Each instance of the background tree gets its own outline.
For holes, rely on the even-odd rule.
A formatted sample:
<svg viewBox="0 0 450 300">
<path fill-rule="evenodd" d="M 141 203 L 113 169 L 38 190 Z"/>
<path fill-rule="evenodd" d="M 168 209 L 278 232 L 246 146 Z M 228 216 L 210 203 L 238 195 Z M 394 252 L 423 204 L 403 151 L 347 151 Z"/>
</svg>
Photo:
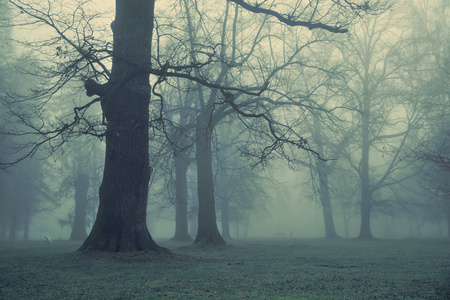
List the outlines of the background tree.
<svg viewBox="0 0 450 300">
<path fill-rule="evenodd" d="M 252 169 L 249 167 L 250 157 L 246 156 L 239 150 L 241 145 L 246 145 L 247 141 L 248 132 L 240 127 L 240 122 L 228 117 L 225 121 L 227 126 L 221 126 L 215 130 L 214 150 L 215 166 L 214 170 L 215 178 L 215 193 L 220 214 L 221 228 L 221 233 L 225 240 L 229 241 L 232 239 L 231 230 L 231 224 L 236 228 L 236 237 L 239 237 L 239 225 L 248 224 L 248 219 L 252 216 L 257 216 L 265 213 L 270 203 L 271 199 L 271 190 L 280 189 L 280 185 L 275 180 L 267 176 L 269 167 L 266 168 L 258 167 Z M 280 191 L 279 195 L 284 194 Z"/>
<path fill-rule="evenodd" d="M 91 138 L 80 138 L 77 144 L 71 143 L 67 143 L 60 155 L 54 158 L 54 162 L 58 166 L 55 170 L 59 171 L 55 175 L 60 178 L 54 178 L 54 181 L 59 183 L 59 189 L 58 193 L 62 199 L 76 200 L 74 206 L 65 219 L 60 219 L 59 223 L 61 227 L 68 225 L 72 228 L 70 236 L 70 240 L 75 240 L 82 241 L 86 239 L 87 235 L 86 227 L 94 222 L 96 209 L 98 204 L 97 190 L 100 183 L 100 175 L 102 168 L 101 162 L 103 159 L 100 154 L 103 149 L 98 141 Z M 56 172 L 49 172 L 49 177 Z"/>
<path fill-rule="evenodd" d="M 160 180 L 154 180 L 152 186 L 159 187 L 154 196 L 162 200 L 159 207 L 166 208 L 169 200 L 170 204 L 175 206 L 175 232 L 172 239 L 175 241 L 192 241 L 188 228 L 188 221 L 189 217 L 188 210 L 189 195 L 188 188 L 188 173 L 189 167 L 194 161 L 193 154 L 195 141 L 193 138 L 193 121 L 195 118 L 195 109 L 191 106 L 195 105 L 195 96 L 196 92 L 191 89 L 192 84 L 188 82 L 186 86 L 183 81 L 177 80 L 173 86 L 167 85 L 164 86 L 163 93 L 165 98 L 164 113 L 166 130 L 155 139 L 161 141 L 161 146 L 154 146 L 151 151 L 152 165 L 155 166 L 155 174 L 161 173 L 163 175 L 156 175 Z M 161 182 L 162 178 L 165 182 Z"/>
<path fill-rule="evenodd" d="M 56 199 L 48 193 L 48 187 L 43 181 L 42 171 L 43 163 L 39 162 L 29 162 L 31 163 L 18 165 L 8 170 L 0 169 L 0 220 L 1 232 L 0 239 L 13 241 L 18 239 L 17 235 L 19 230 L 23 230 L 23 239 L 28 240 L 33 218 L 36 214 L 54 207 L 57 203 Z M 13 22 L 10 19 L 11 10 L 7 2 L 3 1 L 0 5 L 0 54 L 0 164 L 2 165 L 9 160 L 13 160 L 17 158 L 16 152 L 18 143 L 22 143 L 26 141 L 19 136 L 9 136 L 5 133 L 12 129 L 16 133 L 14 126 L 9 121 L 8 107 L 12 96 L 25 91 L 32 85 L 33 81 L 29 74 L 23 74 L 18 71 L 24 64 L 17 44 L 13 38 L 12 26 Z"/>
<path fill-rule="evenodd" d="M 411 47 L 416 59 L 409 76 L 410 82 L 417 87 L 416 94 L 420 96 L 419 100 L 423 105 L 426 112 L 426 121 L 423 129 L 426 133 L 424 139 L 415 150 L 417 156 L 425 165 L 420 176 L 423 188 L 432 194 L 424 197 L 429 200 L 425 203 L 421 202 L 422 208 L 432 215 L 434 219 L 439 219 L 443 216 L 450 225 L 449 186 L 449 154 L 448 150 L 449 142 L 449 125 L 450 91 L 449 87 L 450 79 L 450 73 L 447 67 L 450 61 L 449 48 L 450 42 L 448 24 L 450 9 L 450 4 L 446 1 L 425 1 L 416 3 L 409 10 L 411 26 L 414 30 L 414 39 Z"/>
<path fill-rule="evenodd" d="M 412 101 L 405 101 L 410 95 L 404 89 L 405 85 L 396 79 L 403 74 L 405 65 L 404 38 L 401 33 L 398 38 L 390 34 L 396 29 L 392 24 L 394 18 L 385 16 L 385 20 L 374 16 L 360 27 L 358 33 L 349 40 L 349 51 L 343 50 L 343 55 L 353 79 L 346 84 L 347 96 L 355 100 L 355 113 L 352 118 L 357 121 L 356 125 L 360 128 L 359 140 L 355 146 L 348 147 L 346 156 L 360 178 L 361 206 L 361 221 L 360 238 L 372 238 L 370 219 L 372 208 L 375 204 L 374 196 L 377 191 L 405 180 L 414 175 L 408 175 L 404 177 L 395 176 L 411 162 L 405 159 L 408 141 L 412 138 L 412 132 L 420 126 L 423 114 Z"/>
</svg>

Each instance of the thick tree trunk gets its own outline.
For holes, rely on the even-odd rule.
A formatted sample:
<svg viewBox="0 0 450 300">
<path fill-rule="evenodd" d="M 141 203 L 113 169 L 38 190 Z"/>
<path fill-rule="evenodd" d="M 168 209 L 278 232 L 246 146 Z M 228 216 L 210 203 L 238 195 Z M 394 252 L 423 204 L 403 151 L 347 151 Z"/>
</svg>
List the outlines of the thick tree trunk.
<svg viewBox="0 0 450 300">
<path fill-rule="evenodd" d="M 72 230 L 70 240 L 74 241 L 86 239 L 87 235 L 86 228 L 86 208 L 88 204 L 87 193 L 89 186 L 89 177 L 85 174 L 79 174 L 74 183 L 75 191 L 75 210 L 74 221 L 72 226 Z"/>
<path fill-rule="evenodd" d="M 164 250 L 153 241 L 148 230 L 146 222 L 146 215 L 149 179 L 151 175 L 151 169 L 149 165 L 149 105 L 151 89 L 149 83 L 149 73 L 153 24 L 154 10 L 154 0 L 116 0 L 116 16 L 112 27 L 114 36 L 113 53 L 113 65 L 110 79 L 106 93 L 102 102 L 102 109 L 107 122 L 105 163 L 103 179 L 99 194 L 99 206 L 96 220 L 88 237 L 79 250 L 96 250 L 114 252 L 143 251 L 159 251 Z"/>
<path fill-rule="evenodd" d="M 213 174 L 212 165 L 211 138 L 212 132 L 211 124 L 208 113 L 204 115 L 199 117 L 198 116 L 196 128 L 196 150 L 197 172 L 199 208 L 198 217 L 198 232 L 194 244 L 201 246 L 216 245 L 225 245 L 227 244 L 221 236 L 217 226 L 216 218 Z"/>
<path fill-rule="evenodd" d="M 174 156 L 175 162 L 175 186 L 176 208 L 176 220 L 175 232 L 174 236 L 171 240 L 178 241 L 192 241 L 192 237 L 189 235 L 188 228 L 188 214 L 187 179 L 188 161 L 187 152 L 184 151 Z"/>
<path fill-rule="evenodd" d="M 319 191 L 321 201 L 324 218 L 325 230 L 325 238 L 338 238 L 336 231 L 332 211 L 332 206 L 329 192 L 328 179 L 328 175 L 325 163 L 326 162 L 320 161 L 317 162 L 318 167 L 318 171 L 320 184 L 320 193 Z"/>
</svg>

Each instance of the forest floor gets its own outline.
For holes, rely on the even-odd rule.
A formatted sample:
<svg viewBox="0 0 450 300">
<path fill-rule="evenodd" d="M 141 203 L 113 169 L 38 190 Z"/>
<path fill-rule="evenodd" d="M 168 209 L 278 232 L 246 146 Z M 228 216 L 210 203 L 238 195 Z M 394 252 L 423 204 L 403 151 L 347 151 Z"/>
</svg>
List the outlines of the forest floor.
<svg viewBox="0 0 450 300">
<path fill-rule="evenodd" d="M 437 240 L 384 240 L 362 241 L 351 239 L 277 239 L 237 240 L 231 242 L 233 246 L 216 249 L 199 249 L 167 241 L 159 241 L 160 245 L 170 248 L 175 255 L 142 253 L 124 254 L 85 253 L 75 252 L 81 243 L 57 241 L 48 246 L 44 241 L 7 243 L 0 243 L 0 299 L 376 299 L 450 299 L 450 242 Z"/>
</svg>

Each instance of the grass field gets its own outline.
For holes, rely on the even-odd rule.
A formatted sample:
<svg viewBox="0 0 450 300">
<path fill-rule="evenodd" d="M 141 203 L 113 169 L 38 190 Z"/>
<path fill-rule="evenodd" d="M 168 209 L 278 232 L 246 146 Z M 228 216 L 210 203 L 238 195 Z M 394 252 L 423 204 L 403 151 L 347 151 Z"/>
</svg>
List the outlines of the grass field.
<svg viewBox="0 0 450 300">
<path fill-rule="evenodd" d="M 415 240 L 399 241 L 377 240 L 373 241 L 305 239 L 260 240 L 234 241 L 233 246 L 215 250 L 194 248 L 163 241 L 159 243 L 173 250 L 174 256 L 143 253 L 125 254 L 81 253 L 75 251 L 80 244 L 66 241 L 57 241 L 50 245 L 40 242 L 19 242 L 12 244 L 0 243 L 0 299 L 7 299 L 376 299 L 450 299 L 450 243 L 443 241 L 423 241 Z"/>
</svg>

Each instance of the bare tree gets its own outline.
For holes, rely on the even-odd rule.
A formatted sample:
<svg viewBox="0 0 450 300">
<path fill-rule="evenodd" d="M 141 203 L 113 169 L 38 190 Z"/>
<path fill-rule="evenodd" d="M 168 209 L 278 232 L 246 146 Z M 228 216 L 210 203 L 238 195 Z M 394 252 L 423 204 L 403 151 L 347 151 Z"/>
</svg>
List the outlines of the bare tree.
<svg viewBox="0 0 450 300">
<path fill-rule="evenodd" d="M 449 175 L 450 169 L 449 152 L 450 134 L 449 129 L 450 99 L 450 73 L 447 66 L 450 60 L 449 48 L 450 42 L 448 26 L 450 10 L 450 4 L 446 1 L 426 1 L 415 3 L 410 12 L 411 25 L 414 29 L 414 40 L 412 44 L 412 51 L 417 58 L 413 69 L 420 71 L 410 72 L 410 80 L 418 86 L 417 91 L 426 112 L 426 121 L 423 129 L 426 133 L 425 137 L 415 150 L 416 157 L 425 164 L 421 172 L 421 187 L 432 195 L 425 197 L 429 201 L 420 202 L 422 208 L 432 216 L 434 220 L 438 219 L 443 216 L 447 222 L 448 236 L 450 238 L 450 190 Z"/>
<path fill-rule="evenodd" d="M 348 146 L 346 156 L 355 171 L 359 174 L 361 198 L 361 219 L 360 238 L 372 238 L 370 223 L 372 208 L 376 206 L 375 193 L 379 190 L 400 183 L 416 174 L 402 174 L 402 170 L 408 167 L 413 161 L 408 160 L 410 143 L 417 138 L 413 133 L 422 126 L 424 113 L 414 101 L 409 101 L 411 95 L 406 84 L 400 80 L 406 72 L 408 62 L 405 50 L 406 46 L 405 29 L 397 28 L 401 33 L 399 37 L 393 37 L 392 32 L 396 29 L 392 16 L 384 19 L 374 17 L 359 28 L 359 34 L 349 40 L 349 50 L 343 50 L 343 54 L 351 75 L 354 79 L 347 82 L 346 87 L 346 96 L 355 100 L 355 112 L 352 117 L 360 131 L 356 146 Z"/>
<path fill-rule="evenodd" d="M 103 148 L 101 144 L 95 139 L 88 137 L 78 139 L 78 144 L 72 143 L 68 143 L 60 150 L 59 155 L 54 155 L 51 160 L 54 170 L 49 169 L 46 176 L 51 178 L 50 180 L 60 185 L 55 187 L 60 198 L 66 200 L 74 201 L 74 207 L 68 212 L 67 217 L 59 220 L 60 227 L 69 226 L 72 228 L 70 240 L 84 241 L 87 236 L 87 226 L 92 224 L 95 219 L 95 215 L 98 199 L 97 191 L 101 176 L 103 156 L 101 155 Z"/>
</svg>

